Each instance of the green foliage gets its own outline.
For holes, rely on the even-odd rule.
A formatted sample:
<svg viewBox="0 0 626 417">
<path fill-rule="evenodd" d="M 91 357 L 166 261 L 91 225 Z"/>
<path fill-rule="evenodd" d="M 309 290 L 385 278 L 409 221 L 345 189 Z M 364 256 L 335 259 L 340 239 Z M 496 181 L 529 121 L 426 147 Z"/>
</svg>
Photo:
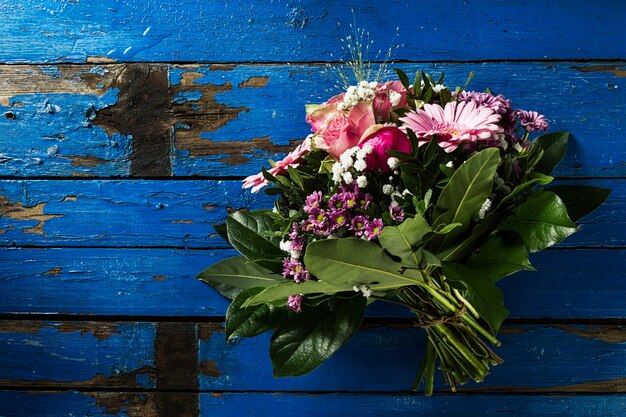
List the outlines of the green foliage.
<svg viewBox="0 0 626 417">
<path fill-rule="evenodd" d="M 279 247 L 280 238 L 272 235 L 274 221 L 272 217 L 262 212 L 246 212 L 238 211 L 227 216 L 227 232 L 229 241 L 235 249 L 251 261 L 273 270 L 280 268 L 280 260 L 283 256 L 283 253 Z"/>
<path fill-rule="evenodd" d="M 546 134 L 539 137 L 534 141 L 531 152 L 532 156 L 538 160 L 533 170 L 546 175 L 550 175 L 553 170 L 563 157 L 565 153 L 569 136 L 569 132 L 553 132 L 555 133 Z"/>
<path fill-rule="evenodd" d="M 300 314 L 288 313 L 273 335 L 270 344 L 270 357 L 272 361 L 274 376 L 280 377 L 304 375 L 314 370 L 330 357 L 333 353 L 349 340 L 358 329 L 362 321 L 367 300 L 359 294 L 347 299 L 333 300 L 330 306 L 323 304 L 319 306 L 305 309 Z"/>
<path fill-rule="evenodd" d="M 434 208 L 432 228 L 436 228 L 445 225 L 459 222 L 461 226 L 454 229 L 444 236 L 433 240 L 435 251 L 442 250 L 452 243 L 455 237 L 469 228 L 472 217 L 477 213 L 491 192 L 493 179 L 500 161 L 499 149 L 489 148 L 475 154 L 460 166 L 444 188 Z"/>
<path fill-rule="evenodd" d="M 529 195 L 525 202 L 512 209 L 513 215 L 506 218 L 501 226 L 501 230 L 511 230 L 517 232 L 530 252 L 540 251 L 557 243 L 576 231 L 577 227 L 569 218 L 566 206 L 554 192 L 538 190 Z"/>
<path fill-rule="evenodd" d="M 577 221 L 593 211 L 597 208 L 607 199 L 610 194 L 611 190 L 599 187 L 579 185 L 560 185 L 546 188 L 546 191 L 554 192 L 566 206 L 569 217 L 572 221 Z"/>
<path fill-rule="evenodd" d="M 491 329 L 493 334 L 497 334 L 501 324 L 508 314 L 508 310 L 503 305 L 503 297 L 502 293 L 491 280 L 481 273 L 473 269 L 458 263 L 444 262 L 442 266 L 444 274 L 448 280 L 459 282 L 463 284 L 467 289 L 467 299 L 480 315 L 488 324 Z"/>
<path fill-rule="evenodd" d="M 226 313 L 225 322 L 226 337 L 229 341 L 237 338 L 248 337 L 254 337 L 272 329 L 281 321 L 285 313 L 284 308 L 279 308 L 269 304 L 262 304 L 246 308 L 242 308 L 242 304 L 248 299 L 262 291 L 263 287 L 255 287 L 242 291 L 231 303 Z"/>
<path fill-rule="evenodd" d="M 421 215 L 417 215 L 413 218 L 407 219 L 398 226 L 391 226 L 385 227 L 379 237 L 379 241 L 382 247 L 390 253 L 400 258 L 403 263 L 416 266 L 419 266 L 419 259 L 415 251 L 417 247 L 422 241 L 432 230 L 425 219 Z"/>
</svg>

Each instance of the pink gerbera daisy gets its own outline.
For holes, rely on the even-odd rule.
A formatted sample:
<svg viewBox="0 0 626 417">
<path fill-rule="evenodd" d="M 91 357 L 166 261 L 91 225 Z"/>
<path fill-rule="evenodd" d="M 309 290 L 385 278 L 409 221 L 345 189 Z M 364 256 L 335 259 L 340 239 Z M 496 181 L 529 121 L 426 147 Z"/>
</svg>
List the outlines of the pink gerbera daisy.
<svg viewBox="0 0 626 417">
<path fill-rule="evenodd" d="M 473 102 L 452 102 L 446 103 L 445 109 L 438 105 L 425 104 L 423 108 L 409 113 L 404 117 L 399 119 L 404 123 L 403 130 L 410 129 L 421 139 L 420 144 L 428 143 L 436 134 L 440 146 L 447 152 L 452 152 L 463 142 L 498 140 L 498 134 L 504 131 L 498 124 L 501 116 L 488 107 L 479 107 Z"/>
<path fill-rule="evenodd" d="M 269 173 L 275 176 L 276 175 L 284 174 L 288 170 L 288 166 L 294 168 L 298 166 L 303 156 L 311 151 L 311 138 L 308 137 L 294 150 L 287 155 L 283 160 L 276 162 L 275 166 L 267 171 Z M 242 189 L 253 187 L 252 188 L 251 192 L 256 192 L 267 184 L 268 182 L 261 171 L 261 173 L 246 177 L 243 181 Z"/>
</svg>

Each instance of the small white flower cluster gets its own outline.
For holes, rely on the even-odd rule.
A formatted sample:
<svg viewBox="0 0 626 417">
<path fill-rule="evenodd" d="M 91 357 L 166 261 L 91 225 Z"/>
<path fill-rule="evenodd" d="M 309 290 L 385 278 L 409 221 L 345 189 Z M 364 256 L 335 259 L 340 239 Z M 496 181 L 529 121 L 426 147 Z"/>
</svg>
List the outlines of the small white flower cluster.
<svg viewBox="0 0 626 417">
<path fill-rule="evenodd" d="M 511 187 L 510 187 L 504 183 L 506 182 L 496 173 L 494 180 L 494 184 L 496 189 L 501 191 L 505 194 L 510 194 L 511 192 Z"/>
<path fill-rule="evenodd" d="M 301 254 L 297 251 L 292 248 L 292 242 L 291 240 L 287 240 L 285 241 L 281 241 L 279 244 L 280 249 L 285 252 L 289 253 L 291 258 L 295 259 L 299 258 Z"/>
<path fill-rule="evenodd" d="M 371 289 L 365 285 L 356 285 L 352 287 L 355 292 L 362 292 L 364 297 L 368 298 L 371 297 L 372 293 Z"/>
<path fill-rule="evenodd" d="M 392 106 L 396 106 L 399 104 L 402 97 L 402 95 L 394 90 L 390 90 L 388 94 L 389 99 Z"/>
<path fill-rule="evenodd" d="M 366 145 L 362 148 L 356 146 L 347 150 L 341 154 L 339 161 L 334 163 L 332 167 L 333 181 L 337 184 L 343 182 L 346 184 L 351 184 L 355 179 L 359 188 L 365 188 L 367 185 L 367 178 L 363 173 L 367 166 L 365 160 L 366 156 L 374 151 L 370 145 Z"/>
<path fill-rule="evenodd" d="M 368 102 L 373 100 L 375 96 L 378 83 L 374 82 L 361 81 L 357 86 L 350 86 L 344 95 L 342 102 L 338 104 L 338 110 L 346 110 L 354 106 L 363 101 Z"/>
<path fill-rule="evenodd" d="M 483 203 L 480 208 L 478 214 L 479 219 L 484 219 L 484 218 L 487 213 L 491 208 L 492 204 L 492 200 L 488 197 Z"/>
</svg>

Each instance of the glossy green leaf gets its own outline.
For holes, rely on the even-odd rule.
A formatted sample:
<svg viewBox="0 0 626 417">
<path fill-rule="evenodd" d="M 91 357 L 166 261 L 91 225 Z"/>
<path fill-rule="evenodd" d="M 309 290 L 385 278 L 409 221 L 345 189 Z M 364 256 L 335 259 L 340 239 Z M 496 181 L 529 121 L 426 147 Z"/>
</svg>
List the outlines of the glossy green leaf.
<svg viewBox="0 0 626 417">
<path fill-rule="evenodd" d="M 448 280 L 459 282 L 465 285 L 467 289 L 466 298 L 490 327 L 494 335 L 497 333 L 503 321 L 508 314 L 508 310 L 503 306 L 503 296 L 501 290 L 495 286 L 493 282 L 479 272 L 464 265 L 450 262 L 445 262 L 441 264 L 445 275 Z"/>
<path fill-rule="evenodd" d="M 566 151 L 569 134 L 568 132 L 556 132 L 539 136 L 533 143 L 531 153 L 536 154 L 542 151 L 542 155 L 534 168 L 534 171 L 548 175 L 550 174 L 562 159 Z"/>
<path fill-rule="evenodd" d="M 282 276 L 274 273 L 248 260 L 242 256 L 238 256 L 225 259 L 215 264 L 198 274 L 197 278 L 210 284 L 224 295 L 232 299 L 239 291 L 233 292 L 232 289 L 228 295 L 221 292 L 220 288 L 227 290 L 230 287 L 245 289 L 256 287 L 267 287 L 273 285 L 283 280 Z"/>
<path fill-rule="evenodd" d="M 270 344 L 270 357 L 272 361 L 274 376 L 280 377 L 304 375 L 314 370 L 330 357 L 337 350 L 354 335 L 362 321 L 366 304 L 366 299 L 360 295 L 344 300 L 340 300 L 333 305 L 331 310 L 326 304 L 315 307 L 304 308 L 300 314 L 290 313 L 275 332 L 272 337 Z"/>
<path fill-rule="evenodd" d="M 500 160 L 499 150 L 494 148 L 488 148 L 474 155 L 462 164 L 453 175 L 441 193 L 434 210 L 432 228 L 436 229 L 443 225 L 460 222 L 461 226 L 454 229 L 448 234 L 437 239 L 436 247 L 440 250 L 446 247 L 460 233 L 468 229 L 472 216 L 476 214 L 490 193 L 494 176 Z"/>
<path fill-rule="evenodd" d="M 238 211 L 227 216 L 227 230 L 229 241 L 235 249 L 247 258 L 267 266 L 267 264 L 278 263 L 280 259 L 284 256 L 284 252 L 280 249 L 279 244 L 280 238 L 274 236 L 270 237 L 266 236 L 265 233 L 273 230 L 273 220 L 271 216 L 261 212 L 248 212 Z"/>
<path fill-rule="evenodd" d="M 292 281 L 282 280 L 284 281 L 266 288 L 254 296 L 246 300 L 242 305 L 244 308 L 255 305 L 267 303 L 278 304 L 284 304 L 287 300 L 289 296 L 301 294 L 326 294 L 331 295 L 339 292 L 348 291 L 352 291 L 353 285 L 346 283 L 343 285 L 331 285 L 325 282 L 312 280 L 299 283 Z"/>
<path fill-rule="evenodd" d="M 577 185 L 560 185 L 547 188 L 546 190 L 556 193 L 566 206 L 569 216 L 572 221 L 577 221 L 593 211 L 597 208 L 607 199 L 611 192 L 611 190 L 604 188 L 591 186 Z"/>
<path fill-rule="evenodd" d="M 382 247 L 392 254 L 401 258 L 403 262 L 418 266 L 418 260 L 414 252 L 417 245 L 421 242 L 425 235 L 432 231 L 426 220 L 421 215 L 416 215 L 415 217 L 406 219 L 399 226 L 388 226 L 384 228 L 379 237 L 379 241 Z"/>
<path fill-rule="evenodd" d="M 504 230 L 512 230 L 519 234 L 530 252 L 537 252 L 555 244 L 577 231 L 577 227 L 569 218 L 566 206 L 554 192 L 540 190 L 528 196 L 526 201 L 513 209 L 513 214 L 505 219 L 500 228 Z"/>
<path fill-rule="evenodd" d="M 333 239 L 314 242 L 307 246 L 304 261 L 310 272 L 320 280 L 333 286 L 341 287 L 359 285 L 366 285 L 373 290 L 384 291 L 423 282 L 421 273 L 414 269 L 403 270 L 402 265 L 394 261 L 386 254 L 383 249 L 373 242 L 354 238 L 346 238 L 344 239 Z"/>
<path fill-rule="evenodd" d="M 263 304 L 247 308 L 242 308 L 242 304 L 248 299 L 263 290 L 263 288 L 255 287 L 242 291 L 233 301 L 230 305 L 226 313 L 225 320 L 225 327 L 227 339 L 231 340 L 242 337 L 253 337 L 270 330 L 278 324 L 282 318 L 285 312 L 285 308 L 278 308 L 270 304 Z"/>
<path fill-rule="evenodd" d="M 483 276 L 494 282 L 504 277 L 520 270 L 534 270 L 528 258 L 528 251 L 524 243 L 516 233 L 500 233 L 490 236 L 485 243 L 481 247 L 477 255 L 469 260 L 467 265 Z"/>
</svg>

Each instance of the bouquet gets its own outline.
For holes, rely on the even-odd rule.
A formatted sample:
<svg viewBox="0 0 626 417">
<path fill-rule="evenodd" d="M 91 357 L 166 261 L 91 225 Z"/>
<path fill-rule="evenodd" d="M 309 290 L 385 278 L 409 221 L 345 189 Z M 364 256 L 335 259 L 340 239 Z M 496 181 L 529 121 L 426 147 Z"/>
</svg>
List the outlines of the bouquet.
<svg viewBox="0 0 626 417">
<path fill-rule="evenodd" d="M 508 98 L 488 91 L 480 92 L 445 86 L 443 73 L 437 80 L 420 71 L 411 83 L 406 73 L 396 69 L 398 79 L 386 82 L 361 80 L 319 106 L 307 106 L 306 119 L 314 132 L 282 160 L 244 180 L 243 187 L 275 197 L 273 206 L 263 210 L 233 212 L 216 229 L 241 255 L 213 264 L 198 276 L 231 299 L 225 324 L 228 341 L 273 331 L 269 349 L 274 376 L 298 376 L 316 369 L 357 332 L 368 306 L 377 301 L 404 306 L 427 335 L 423 359 L 412 387 L 417 390 L 423 381 L 426 395 L 431 395 L 436 368 L 453 391 L 460 383 L 483 380 L 491 367 L 503 361 L 491 348 L 500 345 L 496 335 L 508 312 L 496 281 L 519 270 L 533 270 L 527 255 L 553 245 L 578 230 L 574 222 L 598 207 L 610 192 L 597 187 L 562 185 L 545 187 L 554 180 L 550 175 L 565 153 L 569 133 L 545 133 L 549 128 L 546 118 L 534 111 L 515 109 Z"/>
</svg>

